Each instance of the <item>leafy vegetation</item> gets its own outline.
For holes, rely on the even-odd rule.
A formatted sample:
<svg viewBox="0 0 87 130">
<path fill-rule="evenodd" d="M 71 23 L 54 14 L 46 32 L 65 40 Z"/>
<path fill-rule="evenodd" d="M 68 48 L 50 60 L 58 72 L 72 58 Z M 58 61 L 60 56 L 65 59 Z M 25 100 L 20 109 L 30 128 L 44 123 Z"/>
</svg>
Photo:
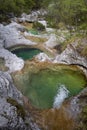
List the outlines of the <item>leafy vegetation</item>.
<svg viewBox="0 0 87 130">
<path fill-rule="evenodd" d="M 34 0 L 0 0 L 0 23 L 2 21 L 6 21 L 6 19 L 15 15 L 17 15 L 17 16 L 24 12 L 28 13 L 33 9 L 37 9 L 41 7 L 41 1 L 39 0 L 38 1 Z"/>
<path fill-rule="evenodd" d="M 0 20 L 4 20 L 6 17 L 6 16 L 8 17 L 12 15 L 12 13 L 15 15 L 19 15 L 23 12 L 27 12 L 28 13 L 32 10 L 38 9 L 41 8 L 45 8 L 48 12 L 47 19 L 49 23 L 50 26 L 59 28 L 60 24 L 58 23 L 63 23 L 63 25 L 67 25 L 67 26 L 70 30 L 74 29 L 71 27 L 73 26 L 75 30 L 81 29 L 84 30 L 82 29 L 87 29 L 87 0 L 74 0 L 76 1 L 68 0 L 38 0 L 39 1 L 35 0 L 0 0 Z"/>
<path fill-rule="evenodd" d="M 82 25 L 84 23 L 86 24 L 85 26 L 87 27 L 86 20 L 87 22 L 87 1 L 83 0 L 74 0 L 76 1 L 68 0 L 61 0 L 63 1 L 59 0 L 52 0 L 51 4 L 48 6 L 48 13 L 47 18 L 51 26 L 59 27 L 58 26 L 58 25 L 61 21 L 62 22 L 66 25 L 67 25 L 68 28 L 72 26 L 76 27 L 75 28 L 76 31 L 77 29 L 77 27 Z M 72 29 L 71 27 L 70 29 Z"/>
</svg>

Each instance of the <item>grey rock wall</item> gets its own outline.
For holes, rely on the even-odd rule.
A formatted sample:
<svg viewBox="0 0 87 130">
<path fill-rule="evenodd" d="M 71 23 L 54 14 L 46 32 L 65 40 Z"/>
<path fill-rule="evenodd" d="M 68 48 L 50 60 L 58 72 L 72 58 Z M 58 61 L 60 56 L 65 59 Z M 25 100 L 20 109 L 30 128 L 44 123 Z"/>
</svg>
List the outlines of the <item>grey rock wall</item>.
<svg viewBox="0 0 87 130">
<path fill-rule="evenodd" d="M 9 73 L 0 71 L 0 130 L 40 130 L 36 124 L 32 121 L 32 117 L 30 117 L 29 113 L 25 110 L 23 102 L 23 97 L 21 93 L 17 89 L 14 85 L 11 77 Z"/>
</svg>

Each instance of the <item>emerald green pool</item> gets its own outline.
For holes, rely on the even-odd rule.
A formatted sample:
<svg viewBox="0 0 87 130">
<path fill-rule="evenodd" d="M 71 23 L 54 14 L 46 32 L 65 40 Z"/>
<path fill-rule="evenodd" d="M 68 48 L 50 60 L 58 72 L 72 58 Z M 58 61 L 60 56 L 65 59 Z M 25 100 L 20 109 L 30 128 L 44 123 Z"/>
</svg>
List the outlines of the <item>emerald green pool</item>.
<svg viewBox="0 0 87 130">
<path fill-rule="evenodd" d="M 36 73 L 31 73 L 31 74 L 26 72 L 24 76 L 23 74 L 23 77 L 19 76 L 21 81 L 21 85 L 20 82 L 19 80 L 19 83 L 20 85 L 18 85 L 22 87 L 20 88 L 24 95 L 27 96 L 34 107 L 42 109 L 43 108 L 51 108 L 53 107 L 54 99 L 58 92 L 58 90 L 62 84 L 63 85 L 69 90 L 69 93 L 68 98 L 77 94 L 85 87 L 86 83 L 87 82 L 85 77 L 82 72 L 74 70 L 68 69 L 64 69 L 62 68 L 58 70 L 45 69 L 41 70 Z"/>
<path fill-rule="evenodd" d="M 41 50 L 33 48 L 19 48 L 17 49 L 16 49 L 10 52 L 12 52 L 12 53 L 17 55 L 19 57 L 23 58 L 25 60 L 30 59 L 34 58 L 32 57 L 40 53 L 41 51 Z"/>
</svg>

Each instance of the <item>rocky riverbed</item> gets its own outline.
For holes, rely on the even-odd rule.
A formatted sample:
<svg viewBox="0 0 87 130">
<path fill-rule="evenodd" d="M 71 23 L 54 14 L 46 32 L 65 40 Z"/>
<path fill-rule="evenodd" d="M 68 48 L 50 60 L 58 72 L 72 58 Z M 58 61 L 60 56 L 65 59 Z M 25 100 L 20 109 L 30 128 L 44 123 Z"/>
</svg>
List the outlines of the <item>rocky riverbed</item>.
<svg viewBox="0 0 87 130">
<path fill-rule="evenodd" d="M 8 25 L 4 26 L 5 25 L 0 24 L 0 58 L 1 60 L 0 65 L 0 69 L 3 71 L 0 71 L 0 129 L 5 130 L 9 130 L 13 129 L 18 130 L 37 130 L 41 129 L 48 130 L 59 130 L 57 129 L 64 130 L 69 130 L 74 129 L 79 126 L 78 125 L 78 120 L 79 116 L 83 109 L 87 104 L 86 105 L 87 93 L 86 95 L 87 91 L 86 85 L 85 88 L 80 93 L 72 97 L 66 101 L 62 104 L 60 109 L 53 109 L 55 108 L 44 110 L 39 110 L 33 107 L 27 97 L 24 97 L 22 93 L 16 88 L 16 80 L 14 79 L 16 74 L 22 75 L 27 72 L 25 70 L 29 68 L 31 72 L 32 71 L 34 65 L 34 69 L 36 72 L 40 69 L 44 69 L 44 66 L 53 66 L 61 64 L 64 65 L 71 65 L 76 67 L 80 69 L 87 77 L 87 56 L 84 51 L 84 48 L 86 48 L 87 39 L 85 38 L 75 38 L 75 40 L 74 41 L 70 41 L 68 45 L 66 47 L 59 55 L 58 51 L 59 48 L 55 49 L 55 45 L 56 46 L 62 45 L 60 41 L 64 42 L 67 39 L 63 36 L 59 36 L 59 41 L 53 33 L 53 29 L 51 33 L 51 34 L 47 32 L 46 31 L 47 35 L 45 34 L 36 36 L 34 37 L 41 38 L 45 38 L 46 41 L 44 41 L 41 43 L 36 42 L 32 40 L 28 40 L 30 39 L 25 37 L 27 36 L 34 36 L 33 34 L 29 34 L 26 30 L 25 26 L 19 24 L 14 22 L 13 22 Z M 9 51 L 9 48 L 14 47 L 23 47 L 23 46 L 35 48 L 43 50 L 43 53 L 41 53 L 33 57 L 33 58 L 30 62 L 29 60 L 25 61 L 21 58 L 16 56 L 16 55 Z M 83 49 L 83 53 L 81 53 L 81 48 Z M 61 117 L 61 121 L 60 123 L 60 119 Z M 55 69 L 55 67 L 52 68 Z M 59 124 L 56 123 L 59 122 Z M 12 78 L 13 75 L 13 80 Z"/>
</svg>

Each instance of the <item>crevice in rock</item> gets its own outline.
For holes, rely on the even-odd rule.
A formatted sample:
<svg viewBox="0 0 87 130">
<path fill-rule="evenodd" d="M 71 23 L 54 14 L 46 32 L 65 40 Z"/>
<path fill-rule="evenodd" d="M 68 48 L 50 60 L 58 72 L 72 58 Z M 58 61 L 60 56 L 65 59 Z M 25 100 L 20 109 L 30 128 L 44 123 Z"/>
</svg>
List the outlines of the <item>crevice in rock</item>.
<svg viewBox="0 0 87 130">
<path fill-rule="evenodd" d="M 87 70 L 87 67 L 81 64 L 75 63 L 70 64 L 68 65 L 74 65 L 79 66 Z"/>
</svg>

